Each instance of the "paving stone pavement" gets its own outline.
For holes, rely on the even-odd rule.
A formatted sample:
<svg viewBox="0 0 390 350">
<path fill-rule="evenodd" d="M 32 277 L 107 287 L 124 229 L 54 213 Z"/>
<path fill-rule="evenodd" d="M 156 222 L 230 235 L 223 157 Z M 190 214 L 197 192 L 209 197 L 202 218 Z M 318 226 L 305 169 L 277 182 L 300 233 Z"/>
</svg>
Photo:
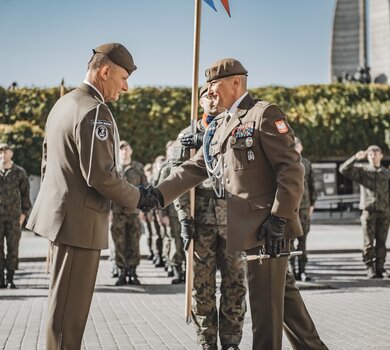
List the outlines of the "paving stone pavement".
<svg viewBox="0 0 390 350">
<path fill-rule="evenodd" d="M 162 268 L 157 269 L 148 261 L 142 260 L 138 272 L 142 285 L 117 287 L 113 286 L 115 280 L 110 275 L 110 263 L 105 259 L 101 259 L 94 296 L 84 336 L 82 349 L 94 350 L 103 349 L 131 349 L 142 350 L 150 349 L 193 350 L 198 349 L 193 325 L 187 325 L 184 320 L 184 285 L 170 285 L 170 280 Z M 390 280 L 366 280 L 360 253 L 346 252 L 335 254 L 310 254 L 307 272 L 313 279 L 309 282 L 299 284 L 305 302 L 323 340 L 330 349 L 341 350 L 368 349 L 390 349 Z M 17 290 L 0 289 L 0 349 L 45 349 L 44 335 L 46 315 L 46 306 L 49 278 L 45 271 L 45 263 L 42 258 L 47 251 L 47 243 L 40 238 L 29 235 L 21 252 L 23 258 L 16 275 Z M 245 320 L 243 339 L 240 348 L 244 350 L 251 350 L 251 318 L 248 310 Z M 283 350 L 292 349 L 284 337 Z"/>
</svg>

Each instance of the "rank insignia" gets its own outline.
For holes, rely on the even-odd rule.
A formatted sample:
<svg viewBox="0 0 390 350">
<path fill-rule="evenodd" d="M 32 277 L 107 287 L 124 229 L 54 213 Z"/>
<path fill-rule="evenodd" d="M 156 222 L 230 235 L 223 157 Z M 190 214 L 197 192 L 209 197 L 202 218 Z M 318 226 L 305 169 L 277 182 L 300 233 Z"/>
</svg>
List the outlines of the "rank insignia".
<svg viewBox="0 0 390 350">
<path fill-rule="evenodd" d="M 107 127 L 103 125 L 100 125 L 96 127 L 96 131 L 95 132 L 96 136 L 99 140 L 104 141 L 108 139 L 108 131 Z"/>
<path fill-rule="evenodd" d="M 276 122 L 275 120 L 275 125 L 279 133 L 283 134 L 288 132 L 288 128 L 286 122 L 283 120 L 277 120 Z"/>
<path fill-rule="evenodd" d="M 90 123 L 92 126 L 96 124 L 97 126 L 101 126 L 102 125 L 106 127 L 112 127 L 112 125 L 111 121 L 107 120 L 91 120 Z"/>
<path fill-rule="evenodd" d="M 233 130 L 232 132 L 232 136 L 235 136 L 237 139 L 240 138 L 250 137 L 253 136 L 254 132 L 255 122 L 253 121 L 254 122 L 249 121 L 251 122 L 245 122 L 245 123 L 240 125 Z"/>
<path fill-rule="evenodd" d="M 252 146 L 254 142 L 252 137 L 247 137 L 245 141 L 245 143 L 248 148 Z"/>
</svg>

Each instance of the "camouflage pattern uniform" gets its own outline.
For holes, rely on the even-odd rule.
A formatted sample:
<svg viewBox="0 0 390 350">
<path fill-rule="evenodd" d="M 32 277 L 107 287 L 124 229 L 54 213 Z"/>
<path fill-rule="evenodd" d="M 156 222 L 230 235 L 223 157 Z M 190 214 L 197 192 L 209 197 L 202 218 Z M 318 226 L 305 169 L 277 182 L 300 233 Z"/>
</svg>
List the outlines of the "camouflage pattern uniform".
<svg viewBox="0 0 390 350">
<path fill-rule="evenodd" d="M 389 191 L 390 171 L 382 166 L 377 168 L 369 164 L 361 166 L 355 164 L 357 159 L 354 155 L 340 166 L 340 173 L 345 176 L 360 184 L 361 197 L 359 206 L 362 211 L 361 220 L 363 231 L 364 244 L 363 247 L 363 262 L 366 264 L 367 268 L 374 267 L 376 271 L 383 270 L 386 257 L 386 243 L 390 221 Z"/>
<path fill-rule="evenodd" d="M 173 203 L 161 210 L 161 215 L 169 218 L 169 224 L 166 228 L 165 234 L 163 238 L 164 245 L 163 254 L 166 260 L 167 266 L 169 269 L 169 266 L 176 267 L 181 270 L 182 265 L 185 260 L 184 255 L 183 242 L 180 235 L 181 227 L 178 219 L 178 215 L 174 205 Z M 159 178 L 159 182 L 163 181 L 167 177 L 169 176 L 171 171 L 172 165 L 169 161 L 161 167 Z M 173 283 L 183 282 L 184 280 L 181 275 L 175 277 L 182 279 Z"/>
<path fill-rule="evenodd" d="M 246 297 L 245 263 L 241 258 L 241 253 L 228 254 L 226 250 L 227 226 L 227 203 L 225 199 L 218 199 L 215 195 L 209 178 L 195 188 L 195 219 L 194 256 L 194 271 L 192 316 L 196 327 L 198 344 L 217 344 L 218 332 L 222 345 L 231 344 L 239 344 L 242 337 L 242 330 L 246 308 Z M 175 201 L 175 206 L 180 220 L 191 217 L 190 213 L 189 194 L 187 193 Z M 172 158 L 173 166 L 178 166 L 190 157 L 189 150 L 182 147 L 178 140 Z M 221 281 L 220 290 L 221 294 L 219 312 L 217 311 L 216 292 L 216 272 L 219 267 L 221 274 Z M 203 120 L 199 120 L 197 126 L 197 132 L 204 132 L 205 128 Z M 182 133 L 191 132 L 190 128 L 186 128 Z"/>
<path fill-rule="evenodd" d="M 292 270 L 296 278 L 301 279 L 301 274 L 305 272 L 305 266 L 308 260 L 307 257 L 306 244 L 307 236 L 310 230 L 310 207 L 314 206 L 317 197 L 314 185 L 314 175 L 312 169 L 311 162 L 306 158 L 302 158 L 302 162 L 304 166 L 305 170 L 304 183 L 304 192 L 300 204 L 299 212 L 299 216 L 303 231 L 303 236 L 297 238 L 298 243 L 295 249 L 302 251 L 302 255 L 298 257 L 298 276 L 295 272 L 295 259 L 290 259 L 290 263 Z M 294 241 L 293 243 L 292 249 L 294 249 Z"/>
<path fill-rule="evenodd" d="M 118 267 L 122 272 L 130 268 L 134 268 L 139 265 L 140 259 L 139 243 L 140 237 L 140 222 L 138 213 L 129 214 L 120 207 L 113 203 L 112 208 L 112 214 L 111 233 L 115 246 L 115 260 Z M 130 165 L 125 165 L 121 166 L 121 172 L 128 182 L 129 183 L 136 186 L 147 183 L 142 164 L 133 160 Z"/>
<path fill-rule="evenodd" d="M 7 270 L 7 276 L 13 274 L 18 267 L 18 253 L 20 237 L 21 237 L 20 219 L 21 213 L 27 216 L 31 208 L 31 204 L 29 194 L 29 183 L 27 175 L 23 168 L 15 164 L 9 169 L 1 169 L 0 172 L 0 270 L 2 273 L 5 267 Z M 4 248 L 4 238 L 6 239 L 7 245 L 7 256 L 5 259 Z"/>
</svg>

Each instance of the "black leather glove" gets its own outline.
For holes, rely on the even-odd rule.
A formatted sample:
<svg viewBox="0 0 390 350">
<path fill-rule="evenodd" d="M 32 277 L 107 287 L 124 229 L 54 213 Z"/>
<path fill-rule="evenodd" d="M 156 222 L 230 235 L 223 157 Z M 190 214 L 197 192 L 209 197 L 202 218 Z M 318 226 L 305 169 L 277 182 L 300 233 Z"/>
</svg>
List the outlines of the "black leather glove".
<svg viewBox="0 0 390 350">
<path fill-rule="evenodd" d="M 158 189 L 151 186 L 144 187 L 146 186 L 142 185 L 139 185 L 138 188 L 140 192 L 140 197 L 137 206 L 138 209 L 145 213 L 157 207 L 163 207 L 164 205 L 164 201 L 163 197 L 161 193 Z"/>
<path fill-rule="evenodd" d="M 286 219 L 279 217 L 271 215 L 266 220 L 261 227 L 257 237 L 258 240 L 263 240 L 265 237 L 265 253 L 271 255 L 269 256 L 275 257 L 279 256 L 283 247 L 284 234 L 286 222 Z"/>
<path fill-rule="evenodd" d="M 203 142 L 203 138 L 204 134 L 202 133 L 187 133 L 183 135 L 180 140 L 181 144 L 186 148 L 193 148 L 198 149 L 202 146 Z"/>
<path fill-rule="evenodd" d="M 191 241 L 194 237 L 195 231 L 195 226 L 194 221 L 191 217 L 191 219 L 185 219 L 181 220 L 181 236 L 183 240 L 184 250 L 188 250 Z"/>
</svg>

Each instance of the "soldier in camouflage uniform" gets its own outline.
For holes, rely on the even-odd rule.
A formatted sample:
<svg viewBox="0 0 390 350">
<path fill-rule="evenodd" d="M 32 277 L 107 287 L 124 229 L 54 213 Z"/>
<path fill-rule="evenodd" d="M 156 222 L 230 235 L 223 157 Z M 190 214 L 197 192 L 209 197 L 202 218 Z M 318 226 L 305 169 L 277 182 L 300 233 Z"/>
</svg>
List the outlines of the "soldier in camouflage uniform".
<svg viewBox="0 0 390 350">
<path fill-rule="evenodd" d="M 29 184 L 27 174 L 23 168 L 13 163 L 12 159 L 13 155 L 13 151 L 9 145 L 2 143 L 0 146 L 0 288 L 6 288 L 7 286 L 12 289 L 16 288 L 13 280 L 15 271 L 18 267 L 18 255 L 19 243 L 21 235 L 21 227 L 31 208 L 29 193 Z M 7 256 L 5 259 L 4 248 L 4 237 L 7 244 Z M 5 280 L 4 267 L 7 271 L 7 275 Z"/>
<path fill-rule="evenodd" d="M 185 278 L 183 270 L 183 264 L 185 260 L 184 254 L 183 243 L 180 235 L 181 227 L 178 218 L 178 214 L 173 203 L 172 203 L 165 208 L 160 210 L 161 221 L 166 228 L 166 234 L 164 238 L 167 241 L 165 245 L 166 249 L 166 253 L 165 255 L 167 268 L 169 277 L 173 276 L 171 283 L 174 284 L 179 284 L 184 282 Z M 166 157 L 169 161 L 165 162 L 161 169 L 159 177 L 159 182 L 165 179 L 171 173 L 172 163 L 170 160 L 172 157 L 172 152 L 175 146 L 174 142 L 169 142 L 167 145 L 167 153 Z"/>
<path fill-rule="evenodd" d="M 307 158 L 302 157 L 302 162 L 305 168 L 304 185 L 304 192 L 300 203 L 299 216 L 303 231 L 303 236 L 297 238 L 297 243 L 296 250 L 300 250 L 303 254 L 298 257 L 298 272 L 296 271 L 295 262 L 295 258 L 290 258 L 290 267 L 292 272 L 297 280 L 308 281 L 310 280 L 305 271 L 305 267 L 308 260 L 307 258 L 306 245 L 307 236 L 310 230 L 310 222 L 311 216 L 314 210 L 314 205 L 317 197 L 314 185 L 314 178 L 311 163 Z M 295 149 L 301 154 L 303 147 L 301 140 L 297 137 L 295 137 Z M 295 250 L 294 241 L 291 239 L 291 250 Z"/>
<path fill-rule="evenodd" d="M 142 220 L 141 222 L 144 228 L 145 235 L 146 233 L 147 235 L 147 245 L 149 249 L 149 255 L 147 259 L 149 260 L 153 260 L 154 256 L 153 247 L 153 241 L 152 236 L 153 238 L 152 222 L 153 220 L 151 212 L 147 212 L 149 213 L 140 213 Z M 153 167 L 151 163 L 147 163 L 144 167 L 144 172 L 146 176 L 149 185 L 150 183 L 151 185 L 152 178 L 153 172 L 152 174 L 152 169 Z"/>
<path fill-rule="evenodd" d="M 368 278 L 378 278 L 389 277 L 384 268 L 386 256 L 386 243 L 390 221 L 389 191 L 390 171 L 381 165 L 383 154 L 379 146 L 371 145 L 367 150 L 358 152 L 340 166 L 340 173 L 345 176 L 360 184 L 361 197 L 360 204 L 360 208 L 362 211 L 361 219 L 363 230 L 364 245 L 363 246 L 363 261 L 366 265 Z M 369 164 L 361 166 L 355 164 L 356 161 L 366 159 L 367 157 Z"/>
<path fill-rule="evenodd" d="M 246 308 L 245 295 L 246 297 L 245 265 L 240 252 L 230 254 L 226 252 L 227 223 L 227 206 L 226 199 L 216 197 L 209 178 L 195 188 L 195 215 L 193 297 L 192 314 L 196 328 L 198 343 L 205 349 L 217 349 L 217 339 L 219 334 L 222 349 L 237 349 L 242 337 L 242 330 Z M 203 86 L 200 92 L 200 104 L 204 110 L 203 118 L 197 122 L 197 134 L 192 134 L 190 128 L 185 129 L 180 135 L 172 159 L 174 166 L 178 166 L 190 157 L 188 147 L 200 148 L 202 141 L 202 134 L 207 126 L 212 120 L 214 116 L 218 115 L 221 111 L 215 107 L 207 95 L 207 86 Z M 189 197 L 188 193 L 176 200 L 175 204 L 182 227 L 182 236 L 188 225 L 193 225 L 190 213 Z M 219 312 L 217 311 L 216 292 L 216 272 L 219 267 L 222 279 L 220 289 L 221 294 Z M 185 249 L 188 248 L 185 240 Z"/>
<path fill-rule="evenodd" d="M 140 221 L 138 213 L 127 213 L 120 207 L 113 203 L 112 208 L 112 214 L 111 233 L 115 247 L 115 261 L 120 272 L 115 285 L 120 286 L 126 284 L 128 279 L 128 284 L 140 285 L 136 272 L 136 268 L 139 264 L 140 260 L 140 252 L 139 248 L 140 234 Z M 130 184 L 137 186 L 147 184 L 147 180 L 143 168 L 142 164 L 131 159 L 132 153 L 132 149 L 127 141 L 120 141 L 120 161 L 121 173 Z"/>
</svg>

